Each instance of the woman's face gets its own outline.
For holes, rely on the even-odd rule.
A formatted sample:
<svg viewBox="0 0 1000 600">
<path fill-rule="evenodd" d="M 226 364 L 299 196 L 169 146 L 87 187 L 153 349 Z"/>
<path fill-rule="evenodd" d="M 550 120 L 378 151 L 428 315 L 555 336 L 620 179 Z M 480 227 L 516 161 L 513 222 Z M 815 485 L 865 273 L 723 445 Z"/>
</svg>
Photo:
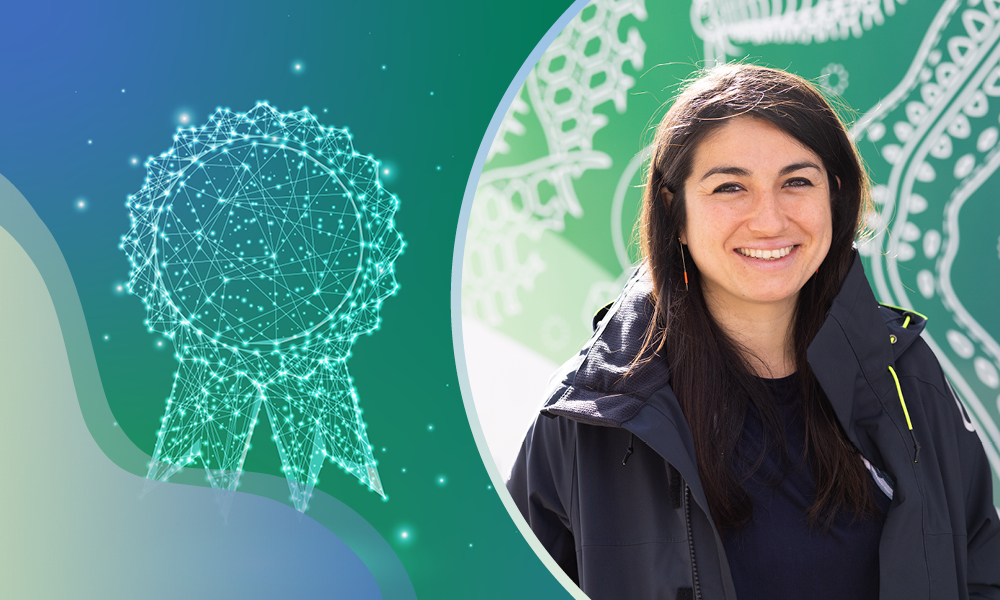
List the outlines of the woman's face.
<svg viewBox="0 0 1000 600">
<path fill-rule="evenodd" d="M 778 304 L 792 310 L 801 288 L 817 270 L 828 252 L 832 237 L 832 219 L 827 171 L 818 155 L 797 140 L 767 121 L 752 117 L 735 117 L 706 136 L 695 150 L 691 174 L 685 183 L 686 223 L 681 236 L 700 272 L 703 290 L 710 308 L 727 307 L 738 310 L 751 304 Z"/>
</svg>

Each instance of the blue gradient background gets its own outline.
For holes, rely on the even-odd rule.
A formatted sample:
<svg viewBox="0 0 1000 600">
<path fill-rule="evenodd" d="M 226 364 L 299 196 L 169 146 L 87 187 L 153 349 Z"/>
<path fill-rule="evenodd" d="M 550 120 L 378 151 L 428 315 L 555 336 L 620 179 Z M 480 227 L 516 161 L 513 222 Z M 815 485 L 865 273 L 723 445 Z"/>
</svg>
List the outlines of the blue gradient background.
<svg viewBox="0 0 1000 600">
<path fill-rule="evenodd" d="M 269 598 L 301 595 L 354 598 L 567 598 L 512 524 L 479 457 L 458 390 L 449 315 L 452 255 L 461 200 L 479 145 L 502 96 L 527 56 L 571 3 L 537 0 L 500 4 L 346 3 L 44 3 L 6 6 L 0 18 L 0 114 L 5 115 L 0 147 L 0 273 L 0 452 L 5 456 L 0 499 L 0 596 L 52 598 Z M 306 516 L 291 510 L 269 431 L 256 431 L 240 492 L 226 517 L 200 472 L 187 470 L 169 484 L 149 485 L 143 477 L 176 362 L 145 329 L 142 302 L 116 291 L 129 269 L 118 243 L 128 224 L 125 199 L 142 185 L 145 157 L 166 150 L 183 111 L 198 125 L 219 105 L 243 111 L 264 99 L 286 112 L 308 106 L 324 124 L 351 129 L 358 152 L 373 154 L 391 169 L 383 183 L 402 200 L 396 223 L 409 245 L 397 263 L 401 292 L 383 305 L 381 330 L 358 341 L 350 364 L 389 501 L 384 501 L 329 464 Z"/>
</svg>

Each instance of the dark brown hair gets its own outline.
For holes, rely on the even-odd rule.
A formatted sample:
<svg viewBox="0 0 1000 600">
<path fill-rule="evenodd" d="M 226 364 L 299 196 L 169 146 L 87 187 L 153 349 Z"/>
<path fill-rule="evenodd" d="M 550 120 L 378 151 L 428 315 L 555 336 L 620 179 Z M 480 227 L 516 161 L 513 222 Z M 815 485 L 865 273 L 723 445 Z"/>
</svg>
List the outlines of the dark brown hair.
<svg viewBox="0 0 1000 600">
<path fill-rule="evenodd" d="M 753 509 L 739 473 L 754 473 L 765 455 L 743 456 L 738 446 L 750 404 L 756 407 L 764 427 L 764 447 L 786 448 L 778 410 L 752 366 L 753 357 L 718 326 L 706 307 L 697 266 L 677 241 L 686 224 L 684 185 L 691 172 L 694 152 L 707 135 L 734 117 L 747 116 L 768 121 L 820 156 L 829 178 L 833 232 L 831 246 L 816 276 L 810 278 L 800 291 L 791 333 L 795 364 L 802 387 L 802 413 L 806 429 L 806 457 L 786 457 L 786 461 L 807 460 L 817 483 L 815 502 L 807 513 L 811 524 L 831 525 L 839 509 L 853 510 L 855 515 L 874 514 L 876 510 L 864 465 L 842 432 L 830 404 L 807 363 L 806 350 L 821 325 L 853 262 L 852 246 L 871 202 L 869 179 L 854 146 L 833 108 L 806 80 L 787 72 L 751 65 L 739 64 L 714 67 L 685 88 L 659 124 L 653 146 L 639 225 L 643 257 L 653 279 L 654 318 L 638 356 L 665 356 L 673 388 L 693 434 L 699 473 L 713 517 L 721 531 L 748 522 Z M 689 284 L 687 290 L 682 269 L 686 261 Z"/>
</svg>

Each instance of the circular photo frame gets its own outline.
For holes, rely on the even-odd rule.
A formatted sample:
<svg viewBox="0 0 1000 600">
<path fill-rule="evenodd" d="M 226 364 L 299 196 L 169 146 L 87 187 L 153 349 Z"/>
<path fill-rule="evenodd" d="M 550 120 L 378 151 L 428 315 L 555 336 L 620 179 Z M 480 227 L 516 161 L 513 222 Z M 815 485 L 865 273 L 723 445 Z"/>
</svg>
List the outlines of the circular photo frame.
<svg viewBox="0 0 1000 600">
<path fill-rule="evenodd" d="M 707 65 L 736 61 L 779 67 L 808 79 L 824 92 L 848 124 L 872 177 L 877 213 L 869 224 L 876 235 L 859 248 L 878 301 L 912 309 L 929 317 L 923 338 L 935 353 L 983 444 L 994 473 L 994 497 L 1000 496 L 1000 318 L 991 307 L 1000 291 L 1000 210 L 990 199 L 1000 192 L 1000 52 L 1000 28 L 984 7 L 953 1 L 926 7 L 890 0 L 875 6 L 859 0 L 839 0 L 767 14 L 758 4 L 729 0 L 693 0 L 688 7 L 654 5 L 643 0 L 576 2 L 540 42 L 507 91 L 486 134 L 470 178 L 459 223 L 453 271 L 452 316 L 458 371 L 470 423 L 485 463 L 512 518 L 543 561 L 570 592 L 584 596 L 538 543 L 503 486 L 525 435 L 545 399 L 550 375 L 578 352 L 592 334 L 595 313 L 618 296 L 638 262 L 635 226 L 654 128 L 685 81 Z"/>
</svg>

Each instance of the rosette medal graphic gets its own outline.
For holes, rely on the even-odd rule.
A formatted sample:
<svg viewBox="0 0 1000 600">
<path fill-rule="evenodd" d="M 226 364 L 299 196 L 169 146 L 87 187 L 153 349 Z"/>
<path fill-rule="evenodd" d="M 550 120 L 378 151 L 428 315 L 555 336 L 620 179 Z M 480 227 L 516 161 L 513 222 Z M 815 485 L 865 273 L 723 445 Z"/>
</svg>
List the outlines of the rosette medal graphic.
<svg viewBox="0 0 1000 600">
<path fill-rule="evenodd" d="M 380 186 L 377 160 L 355 152 L 349 132 L 321 125 L 308 110 L 284 114 L 262 102 L 245 114 L 219 108 L 205 126 L 177 130 L 172 148 L 147 162 L 147 178 L 141 190 L 127 200 L 132 224 L 121 245 L 132 265 L 127 288 L 146 304 L 148 329 L 172 340 L 178 364 L 147 477 L 161 482 L 191 463 L 206 469 L 212 487 L 235 491 L 261 407 L 266 412 L 295 507 L 304 512 L 326 459 L 334 461 L 376 492 L 385 496 L 346 362 L 357 337 L 378 328 L 380 304 L 398 288 L 392 267 L 404 244 L 392 221 L 399 201 Z"/>
</svg>

